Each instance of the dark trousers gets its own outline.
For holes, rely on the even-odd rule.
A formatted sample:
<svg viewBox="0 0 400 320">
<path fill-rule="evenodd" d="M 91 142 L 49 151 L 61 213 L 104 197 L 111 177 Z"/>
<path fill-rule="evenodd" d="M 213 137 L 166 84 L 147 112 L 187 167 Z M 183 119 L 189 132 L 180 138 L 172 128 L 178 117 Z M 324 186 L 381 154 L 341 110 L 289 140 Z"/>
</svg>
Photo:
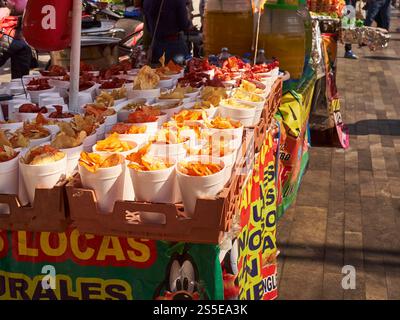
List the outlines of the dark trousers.
<svg viewBox="0 0 400 320">
<path fill-rule="evenodd" d="M 367 26 L 371 26 L 374 20 L 377 22 L 377 26 L 380 28 L 385 28 L 383 29 L 389 30 L 390 22 L 390 10 L 391 0 L 377 0 L 373 1 L 370 1 L 368 4 L 367 17 L 366 15 L 365 24 Z"/>
<path fill-rule="evenodd" d="M 178 39 L 170 40 L 161 40 L 155 39 L 154 44 L 152 55 L 152 63 L 156 64 L 165 52 L 165 61 L 168 62 L 173 59 L 175 62 L 180 63 L 184 60 L 189 53 L 189 51 L 183 36 L 179 36 Z"/>
<path fill-rule="evenodd" d="M 32 58 L 32 50 L 24 40 L 14 39 L 4 34 L 0 39 L 0 67 L 4 65 L 11 58 L 11 71 L 12 79 L 20 78 L 25 75 L 29 75 Z"/>
</svg>

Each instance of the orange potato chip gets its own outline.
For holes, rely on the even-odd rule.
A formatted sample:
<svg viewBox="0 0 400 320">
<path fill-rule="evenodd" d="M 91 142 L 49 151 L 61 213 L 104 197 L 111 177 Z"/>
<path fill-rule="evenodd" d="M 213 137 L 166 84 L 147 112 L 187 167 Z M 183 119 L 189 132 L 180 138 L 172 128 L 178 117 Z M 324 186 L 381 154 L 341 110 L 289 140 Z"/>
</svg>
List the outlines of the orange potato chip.
<svg viewBox="0 0 400 320">
<path fill-rule="evenodd" d="M 191 161 L 187 162 L 183 162 L 179 163 L 179 167 L 181 172 L 187 175 L 192 176 L 207 176 L 215 174 L 219 172 L 223 169 L 221 165 L 216 164 L 212 163 L 204 163 L 197 161 Z"/>
<path fill-rule="evenodd" d="M 80 165 L 84 167 L 90 172 L 94 173 L 98 171 L 98 169 L 105 168 L 107 168 L 116 166 L 120 164 L 124 161 L 123 157 L 117 154 L 113 154 L 108 156 L 104 156 L 94 153 L 92 153 L 82 152 L 79 161 Z"/>
<path fill-rule="evenodd" d="M 234 129 L 239 128 L 242 126 L 240 122 L 238 121 L 234 121 L 228 118 L 223 118 L 219 116 L 214 119 L 210 121 L 206 120 L 206 124 L 209 128 L 220 129 Z"/>
<path fill-rule="evenodd" d="M 174 128 L 162 129 L 158 131 L 154 138 L 153 142 L 171 144 L 177 144 L 182 143 L 188 140 L 188 138 L 186 137 L 181 137 L 181 133 L 184 127 L 180 128 Z"/>
<path fill-rule="evenodd" d="M 179 123 L 183 123 L 185 121 L 192 121 L 207 120 L 207 115 L 205 111 L 187 110 L 183 110 L 173 116 L 172 119 L 173 120 Z"/>
<path fill-rule="evenodd" d="M 134 148 L 132 145 L 125 141 L 120 140 L 119 137 L 118 133 L 113 133 L 104 140 L 98 141 L 96 144 L 96 149 L 97 151 L 108 152 L 123 152 L 128 151 Z"/>
<path fill-rule="evenodd" d="M 110 131 L 110 133 L 127 134 L 143 134 L 146 132 L 147 128 L 146 126 L 142 126 L 140 127 L 133 125 L 125 123 L 118 123 L 114 125 Z"/>
<path fill-rule="evenodd" d="M 169 168 L 173 165 L 166 162 L 163 159 L 154 157 L 148 154 L 151 146 L 151 142 L 143 147 L 137 152 L 130 154 L 125 158 L 130 161 L 128 167 L 138 171 L 152 171 L 161 170 Z"/>
</svg>

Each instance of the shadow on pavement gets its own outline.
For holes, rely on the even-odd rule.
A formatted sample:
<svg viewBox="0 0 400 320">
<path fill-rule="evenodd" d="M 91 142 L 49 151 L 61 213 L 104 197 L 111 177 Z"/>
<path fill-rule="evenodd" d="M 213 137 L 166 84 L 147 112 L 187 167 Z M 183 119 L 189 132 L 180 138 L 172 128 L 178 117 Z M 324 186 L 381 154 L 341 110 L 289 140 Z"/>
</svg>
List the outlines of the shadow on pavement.
<svg viewBox="0 0 400 320">
<path fill-rule="evenodd" d="M 400 120 L 376 119 L 377 120 L 373 119 L 369 120 L 362 120 L 352 124 L 348 124 L 349 131 L 350 135 L 368 135 L 373 134 L 395 136 L 400 136 Z"/>
</svg>

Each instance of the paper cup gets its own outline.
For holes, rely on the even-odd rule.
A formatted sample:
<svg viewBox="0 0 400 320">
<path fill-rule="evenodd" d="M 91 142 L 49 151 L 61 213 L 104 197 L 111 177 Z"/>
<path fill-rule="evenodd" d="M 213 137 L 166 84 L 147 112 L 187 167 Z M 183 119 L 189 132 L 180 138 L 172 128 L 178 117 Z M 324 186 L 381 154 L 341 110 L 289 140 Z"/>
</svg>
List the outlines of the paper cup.
<svg viewBox="0 0 400 320">
<path fill-rule="evenodd" d="M 19 129 L 23 127 L 24 122 L 15 122 L 13 123 L 0 123 L 0 130 L 8 131 L 13 132 L 14 132 Z"/>
<path fill-rule="evenodd" d="M 105 132 L 107 132 L 111 130 L 113 126 L 117 123 L 117 113 L 114 114 L 106 117 L 105 116 L 105 120 L 104 124 L 105 128 Z"/>
<path fill-rule="evenodd" d="M 160 88 L 155 88 L 157 89 L 141 90 L 128 90 L 127 95 L 128 93 L 128 99 L 140 98 L 144 98 L 148 100 L 153 100 L 153 101 L 158 98 L 159 98 L 161 93 Z"/>
<path fill-rule="evenodd" d="M 121 199 L 129 201 L 134 201 L 135 199 L 135 195 L 133 187 L 132 180 L 131 181 L 129 170 L 125 170 L 124 177 L 123 198 Z M 138 146 L 135 142 L 131 141 L 126 141 L 131 145 L 132 149 L 131 150 L 123 152 L 118 152 L 118 154 L 122 155 L 125 159 L 128 155 L 137 151 L 138 147 Z M 96 153 L 106 156 L 110 155 L 117 152 L 111 152 L 97 151 L 96 145 L 94 145 L 93 148 L 93 152 Z M 128 161 L 126 161 L 126 166 L 128 163 Z"/>
<path fill-rule="evenodd" d="M 67 157 L 67 167 L 66 172 L 67 178 L 73 176 L 74 173 L 77 169 L 80 156 L 81 152 L 83 152 L 84 148 L 83 144 L 73 148 L 64 149 L 60 149 L 60 151 L 65 153 Z"/>
<path fill-rule="evenodd" d="M 14 158 L 8 161 L 4 162 L 0 162 L 0 194 L 6 194 L 17 195 L 18 191 L 19 159 L 19 155 Z M 10 207 L 6 204 L 0 203 L 0 214 L 10 214 Z"/>
<path fill-rule="evenodd" d="M 103 140 L 105 137 L 106 128 L 105 123 L 102 123 L 102 125 L 101 123 L 97 129 L 96 128 L 97 140 Z"/>
<path fill-rule="evenodd" d="M 256 121 L 256 111 L 257 111 L 256 107 L 247 104 L 245 104 L 249 106 L 249 108 L 242 108 L 228 105 L 224 104 L 220 104 L 220 112 L 222 117 L 226 118 L 230 118 L 236 121 L 240 121 L 245 127 L 250 127 L 255 125 L 259 122 L 259 118 L 257 122 Z"/>
<path fill-rule="evenodd" d="M 164 79 L 160 80 L 159 85 L 158 87 L 162 89 L 164 88 L 169 89 L 174 86 L 174 80 L 171 78 L 166 78 L 168 79 Z"/>
<path fill-rule="evenodd" d="M 61 177 L 65 175 L 67 167 L 67 159 L 66 154 L 61 160 L 51 163 L 44 165 L 28 165 L 19 160 L 19 166 L 23 181 L 26 188 L 29 200 L 32 206 L 34 204 L 35 194 L 35 190 L 38 188 L 50 189 L 54 187 L 60 179 Z"/>
<path fill-rule="evenodd" d="M 97 150 L 97 145 L 95 144 L 92 148 L 92 152 L 97 153 L 101 155 L 106 156 L 116 153 L 117 153 L 123 156 L 124 157 L 128 156 L 128 155 L 137 151 L 138 145 L 133 141 L 126 141 L 131 147 L 133 149 L 127 150 L 129 151 L 119 152 L 100 151 Z M 121 139 L 119 139 L 122 141 L 125 141 Z"/>
<path fill-rule="evenodd" d="M 82 187 L 94 190 L 95 195 L 98 208 L 101 213 L 109 213 L 113 211 L 115 201 L 123 200 L 124 190 L 125 170 L 125 162 L 121 158 L 121 163 L 116 166 L 108 168 L 100 168 L 94 173 L 90 172 L 79 164 L 78 167 L 82 182 Z"/>
<path fill-rule="evenodd" d="M 174 203 L 175 198 L 174 189 L 175 191 L 176 180 L 175 165 L 167 169 L 154 171 L 139 171 L 129 168 L 132 181 L 135 192 L 136 201 L 150 202 L 155 203 Z"/>
<path fill-rule="evenodd" d="M 146 104 L 147 100 L 144 98 L 137 98 L 133 99 L 125 100 L 117 104 L 116 102 L 114 105 L 114 109 L 119 113 L 119 112 L 123 112 L 127 113 L 126 119 L 122 120 L 119 119 L 119 114 L 118 116 L 118 121 L 122 122 L 127 120 L 128 114 L 134 111 L 130 110 L 123 110 L 124 107 L 130 104 L 142 104 L 142 105 Z"/>
<path fill-rule="evenodd" d="M 188 142 L 183 142 L 185 143 L 174 144 L 158 143 L 154 143 L 151 145 L 149 153 L 156 157 L 158 157 L 163 158 L 167 160 L 167 162 L 174 162 L 174 163 L 184 159 L 187 155 L 187 150 L 186 148 L 188 144 Z"/>
<path fill-rule="evenodd" d="M 135 143 L 139 147 L 147 143 L 150 137 L 151 136 L 147 133 L 142 133 L 144 134 L 119 134 L 119 138 L 122 140 L 127 141 L 131 141 Z M 106 132 L 106 137 L 107 137 L 111 134 L 107 133 Z"/>
<path fill-rule="evenodd" d="M 47 129 L 49 132 L 50 130 L 51 136 L 51 140 L 54 139 L 58 132 L 60 132 L 60 129 L 58 125 L 43 125 L 43 127 Z"/>
<path fill-rule="evenodd" d="M 28 148 L 30 149 L 30 148 L 34 147 L 47 143 L 51 141 L 51 133 L 46 137 L 38 139 L 30 139 L 30 143 Z"/>
<path fill-rule="evenodd" d="M 64 105 L 65 103 L 64 98 L 61 97 L 59 93 L 58 92 L 56 97 L 56 95 L 48 96 L 50 95 L 41 95 L 39 98 L 39 106 L 52 105 Z"/>
<path fill-rule="evenodd" d="M 176 168 L 177 178 L 182 196 L 185 211 L 190 217 L 195 213 L 196 203 L 198 199 L 213 198 L 217 196 L 219 192 L 223 190 L 225 179 L 225 164 L 218 158 L 213 158 L 209 156 L 192 156 L 183 160 L 186 161 L 200 161 L 208 164 L 209 162 L 222 165 L 223 169 L 217 173 L 209 176 L 197 177 L 189 176 L 181 172 L 179 162 Z"/>
<path fill-rule="evenodd" d="M 176 103 L 179 103 L 180 101 L 181 100 L 177 100 L 177 102 L 163 101 L 162 100 L 152 106 L 154 106 L 159 107 L 162 112 L 166 114 L 166 118 L 169 119 L 176 114 L 180 112 L 183 108 L 183 104 L 176 106 L 172 106 Z"/>
<path fill-rule="evenodd" d="M 242 126 L 243 127 L 232 129 L 216 129 L 212 128 L 205 131 L 211 138 L 212 139 L 212 143 L 227 143 L 229 147 L 234 149 L 237 150 L 241 147 L 243 138 L 244 127 Z"/>
<path fill-rule="evenodd" d="M 83 148 L 85 152 L 92 152 L 92 149 L 95 144 L 96 144 L 97 140 L 97 133 L 95 132 L 91 135 L 86 137 L 84 141 L 83 142 Z"/>
<path fill-rule="evenodd" d="M 95 100 L 95 99 L 97 95 L 97 90 L 100 86 L 100 84 L 95 83 L 93 86 L 85 90 L 79 92 L 83 93 L 87 93 L 90 94 L 91 99 L 92 101 Z"/>
<path fill-rule="evenodd" d="M 39 103 L 39 98 L 41 95 L 44 96 L 48 95 L 48 94 L 56 91 L 56 87 L 55 89 L 54 87 L 49 89 L 44 90 L 34 91 L 27 91 L 29 94 L 33 103 Z"/>
<path fill-rule="evenodd" d="M 93 103 L 93 98 L 90 92 L 79 92 L 78 99 L 78 105 L 80 110 L 81 108 L 87 104 L 89 104 Z"/>
<path fill-rule="evenodd" d="M 154 121 L 156 122 L 138 123 L 133 123 L 131 124 L 138 127 L 142 127 L 146 126 L 147 129 L 146 132 L 147 133 L 151 136 L 155 135 L 157 133 L 158 129 L 158 121 Z"/>
</svg>

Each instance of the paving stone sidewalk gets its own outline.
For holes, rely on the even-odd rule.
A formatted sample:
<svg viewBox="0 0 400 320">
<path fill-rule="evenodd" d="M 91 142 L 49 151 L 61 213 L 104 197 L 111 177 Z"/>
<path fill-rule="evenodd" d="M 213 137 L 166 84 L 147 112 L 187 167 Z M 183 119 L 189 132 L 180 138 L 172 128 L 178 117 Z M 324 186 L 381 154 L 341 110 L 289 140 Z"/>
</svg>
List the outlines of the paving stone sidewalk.
<svg viewBox="0 0 400 320">
<path fill-rule="evenodd" d="M 355 53 L 359 55 L 359 60 L 343 59 L 343 48 L 340 48 L 337 81 L 345 123 L 349 126 L 351 147 L 347 151 L 330 148 L 312 148 L 311 153 L 310 167 L 303 181 L 295 206 L 290 209 L 278 224 L 278 243 L 281 254 L 279 260 L 279 291 L 280 299 L 400 299 L 400 33 L 393 33 L 389 48 L 371 53 L 368 48 L 354 49 Z M 342 270 L 343 265 L 353 265 L 356 270 L 356 290 L 343 290 L 341 285 L 343 276 Z M 393 31 L 400 25 L 399 20 L 400 14 L 397 10 L 393 15 Z"/>
</svg>

